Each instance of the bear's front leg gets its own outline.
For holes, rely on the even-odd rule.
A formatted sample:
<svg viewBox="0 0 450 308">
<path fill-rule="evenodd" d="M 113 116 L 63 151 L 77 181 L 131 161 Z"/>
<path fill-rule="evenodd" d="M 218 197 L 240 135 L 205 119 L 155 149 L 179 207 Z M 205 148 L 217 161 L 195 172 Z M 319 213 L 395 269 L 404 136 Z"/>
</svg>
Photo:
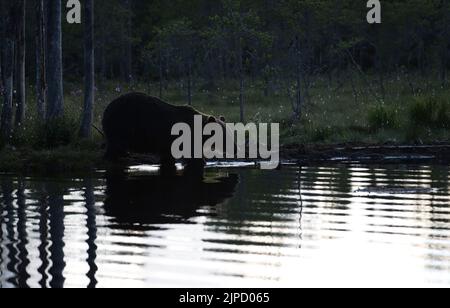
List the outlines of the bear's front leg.
<svg viewBox="0 0 450 308">
<path fill-rule="evenodd" d="M 174 158 L 169 155 L 165 156 L 163 156 L 161 157 L 161 161 L 160 172 L 161 176 L 171 177 L 176 175 L 177 170 L 176 169 L 176 162 Z"/>
<path fill-rule="evenodd" d="M 190 159 L 186 161 L 186 167 L 185 165 L 184 175 L 190 177 L 194 178 L 203 179 L 204 173 L 204 169 L 206 165 L 206 163 L 204 159 Z"/>
</svg>

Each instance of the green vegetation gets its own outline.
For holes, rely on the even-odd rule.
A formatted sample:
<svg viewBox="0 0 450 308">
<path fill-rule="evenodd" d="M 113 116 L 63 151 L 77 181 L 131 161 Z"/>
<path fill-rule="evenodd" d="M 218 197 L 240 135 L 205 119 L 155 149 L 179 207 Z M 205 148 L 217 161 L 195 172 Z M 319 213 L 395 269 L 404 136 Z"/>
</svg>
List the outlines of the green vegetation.
<svg viewBox="0 0 450 308">
<path fill-rule="evenodd" d="M 450 99 L 447 97 L 434 95 L 432 96 L 422 96 L 415 99 L 411 105 L 409 110 L 410 114 L 411 124 L 415 127 L 420 127 L 438 129 L 450 129 Z"/>
<path fill-rule="evenodd" d="M 354 86 L 329 85 L 326 79 L 319 79 L 309 91 L 310 98 L 304 103 L 304 109 L 300 122 L 292 118 L 292 99 L 279 84 L 279 90 L 268 96 L 264 95 L 263 83 L 256 83 L 249 87 L 246 97 L 246 106 L 247 120 L 257 122 L 279 122 L 281 126 L 281 143 L 286 144 L 326 144 L 349 143 L 372 144 L 388 143 L 407 144 L 448 142 L 450 138 L 448 107 L 450 103 L 450 89 L 441 87 L 438 80 L 433 82 L 423 80 L 418 76 L 414 78 L 413 84 L 422 85 L 413 92 L 410 85 L 412 81 L 400 76 L 393 76 L 386 80 L 385 97 L 382 101 L 367 88 L 367 79 L 346 76 L 345 78 L 353 78 Z M 208 113 L 226 116 L 228 121 L 239 121 L 239 92 L 232 86 L 238 81 L 225 83 L 213 92 L 193 92 L 193 102 L 194 106 Z M 172 87 L 164 96 L 168 101 L 183 104 L 186 100 L 183 89 Z M 426 102 L 426 112 L 420 112 L 424 119 L 418 120 L 413 111 L 420 102 Z M 141 90 L 148 91 L 145 87 L 136 87 Z M 376 75 L 372 82 L 376 85 Z"/>
<path fill-rule="evenodd" d="M 102 160 L 101 151 L 96 146 L 79 144 L 71 144 L 73 145 L 60 147 L 49 150 L 37 150 L 26 147 L 20 148 L 16 148 L 9 146 L 3 148 L 0 152 L 0 172 L 25 172 L 27 173 L 34 172 L 42 174 L 56 174 L 86 172 L 90 172 L 106 165 Z"/>
<path fill-rule="evenodd" d="M 246 97 L 248 121 L 261 122 L 279 122 L 281 126 L 281 141 L 283 145 L 298 144 L 330 144 L 347 143 L 366 144 L 399 143 L 404 144 L 449 142 L 450 130 L 450 89 L 442 88 L 427 95 L 423 94 L 415 95 L 410 92 L 408 83 L 396 77 L 389 81 L 385 99 L 381 104 L 366 88 L 363 80 L 357 87 L 357 98 L 353 89 L 345 87 L 330 87 L 323 79 L 310 89 L 311 100 L 305 103 L 303 117 L 299 121 L 292 119 L 292 99 L 281 89 L 268 96 L 264 96 L 264 89 L 261 82 L 250 86 Z M 79 84 L 66 84 L 66 115 L 63 119 L 45 124 L 40 124 L 30 117 L 26 120 L 27 125 L 16 131 L 9 146 L 0 151 L 0 170 L 86 170 L 102 166 L 103 137 L 96 131 L 92 140 L 83 140 L 78 137 L 79 123 L 82 110 L 82 102 L 79 94 L 81 90 Z M 192 101 L 194 106 L 204 112 L 224 116 L 231 122 L 239 121 L 240 116 L 239 101 L 239 92 L 234 90 L 236 81 L 223 82 L 215 91 L 202 90 L 202 83 L 198 80 L 192 90 Z M 101 85 L 96 95 L 94 124 L 100 128 L 102 113 L 107 104 L 122 93 L 133 91 L 138 91 L 156 95 L 156 84 L 141 83 L 123 87 L 118 83 L 108 82 Z M 185 104 L 186 98 L 181 84 L 174 84 L 163 93 L 163 99 L 175 104 Z M 435 84 L 429 84 L 429 88 L 435 88 Z M 424 88 L 421 93 L 429 93 Z M 415 83 L 421 84 L 418 78 Z"/>
<path fill-rule="evenodd" d="M 390 107 L 386 107 L 383 103 L 370 109 L 368 115 L 368 124 L 370 129 L 376 132 L 382 129 L 395 129 L 399 127 L 398 112 L 395 108 Z"/>
<path fill-rule="evenodd" d="M 366 2 L 347 0 L 340 1 L 294 0 L 266 1 L 230 0 L 161 1 L 105 0 L 85 1 L 83 14 L 87 16 L 82 25 L 62 23 L 59 17 L 65 15 L 64 6 L 58 1 L 0 1 L 0 47 L 2 56 L 0 86 L 2 97 L 0 127 L 0 170 L 11 170 L 53 162 L 75 168 L 97 166 L 102 154 L 103 137 L 90 124 L 100 127 L 103 110 L 116 96 L 138 90 L 176 104 L 191 104 L 203 112 L 225 116 L 229 122 L 279 122 L 281 126 L 281 141 L 284 145 L 354 143 L 363 144 L 448 142 L 450 126 L 449 80 L 450 58 L 450 5 L 448 1 L 435 0 L 387 1 L 383 3 L 382 24 L 369 25 L 366 19 L 367 9 Z"/>
</svg>

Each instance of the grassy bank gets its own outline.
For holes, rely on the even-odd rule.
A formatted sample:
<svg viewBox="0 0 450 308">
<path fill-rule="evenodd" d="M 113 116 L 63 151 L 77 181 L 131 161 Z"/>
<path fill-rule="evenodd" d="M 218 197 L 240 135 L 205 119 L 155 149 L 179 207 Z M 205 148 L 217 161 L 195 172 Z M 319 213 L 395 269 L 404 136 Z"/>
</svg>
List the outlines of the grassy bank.
<svg viewBox="0 0 450 308">
<path fill-rule="evenodd" d="M 450 141 L 450 87 L 443 87 L 439 80 L 432 81 L 428 78 L 399 76 L 387 77 L 381 89 L 376 76 L 360 78 L 350 74 L 342 76 L 343 83 L 330 83 L 326 78 L 317 78 L 305 93 L 303 101 L 302 116 L 300 122 L 292 119 L 292 98 L 289 94 L 289 86 L 282 82 L 274 82 L 268 95 L 264 94 L 265 84 L 257 81 L 248 81 L 245 96 L 245 108 L 246 122 L 277 122 L 281 124 L 281 144 L 303 143 L 312 144 L 365 143 L 372 144 L 389 143 L 412 144 L 446 142 Z M 239 85 L 237 81 L 228 81 L 219 83 L 213 91 L 202 89 L 202 82 L 197 83 L 193 92 L 193 106 L 204 112 L 217 115 L 224 115 L 229 122 L 239 122 Z M 139 91 L 159 96 L 159 84 L 137 84 L 124 88 L 112 83 L 104 85 L 103 90 L 98 92 L 97 113 L 96 121 L 100 124 L 102 111 L 108 102 L 121 93 L 132 91 Z M 163 92 L 163 99 L 174 104 L 187 104 L 187 95 L 182 83 L 172 83 Z"/>
<path fill-rule="evenodd" d="M 247 83 L 245 108 L 246 120 L 250 122 L 279 122 L 281 126 L 281 144 L 286 147 L 306 144 L 313 148 L 320 146 L 346 143 L 359 144 L 413 144 L 446 143 L 450 142 L 450 89 L 442 86 L 439 81 L 432 81 L 428 78 L 400 76 L 387 76 L 382 88 L 376 77 L 365 76 L 360 78 L 350 75 L 343 75 L 339 82 L 331 82 L 324 78 L 317 78 L 305 92 L 301 121 L 292 120 L 292 101 L 289 86 L 282 82 L 273 82 L 269 91 L 264 91 L 265 85 L 261 82 L 255 81 Z M 36 119 L 33 100 L 29 101 L 28 117 L 26 124 L 15 132 L 8 146 L 3 146 L 0 152 L 0 171 L 26 170 L 55 171 L 91 170 L 102 165 L 103 137 L 95 131 L 93 140 L 89 142 L 78 140 L 78 127 L 82 106 L 82 89 L 79 84 L 67 83 L 65 87 L 65 118 L 51 127 L 39 123 Z M 225 116 L 229 122 L 239 122 L 239 102 L 238 81 L 222 81 L 212 90 L 206 90 L 203 83 L 198 81 L 194 84 L 193 99 L 193 106 L 206 113 Z M 126 86 L 118 82 L 104 82 L 98 84 L 95 106 L 95 124 L 100 128 L 102 113 L 108 103 L 120 95 L 132 91 L 138 91 L 159 96 L 159 84 L 137 83 Z M 168 84 L 163 93 L 163 99 L 174 104 L 185 104 L 187 100 L 185 90 L 182 82 Z M 29 93 L 28 98 L 33 98 L 35 94 Z"/>
<path fill-rule="evenodd" d="M 102 152 L 100 148 L 89 147 L 74 145 L 63 146 L 52 149 L 39 149 L 4 147 L 0 152 L 0 172 L 7 172 L 36 173 L 44 175 L 49 174 L 82 173 L 87 173 L 106 166 L 102 159 Z"/>
</svg>

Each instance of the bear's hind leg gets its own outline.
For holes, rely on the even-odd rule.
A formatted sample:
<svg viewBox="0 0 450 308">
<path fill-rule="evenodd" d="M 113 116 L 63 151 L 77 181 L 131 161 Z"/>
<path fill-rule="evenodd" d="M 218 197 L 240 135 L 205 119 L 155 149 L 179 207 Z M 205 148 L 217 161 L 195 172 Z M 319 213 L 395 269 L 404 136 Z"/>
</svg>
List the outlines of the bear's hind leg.
<svg viewBox="0 0 450 308">
<path fill-rule="evenodd" d="M 113 162 L 117 162 L 121 159 L 127 157 L 127 152 L 124 147 L 116 145 L 111 144 L 107 144 L 106 149 L 105 156 L 104 154 L 104 159 Z"/>
</svg>

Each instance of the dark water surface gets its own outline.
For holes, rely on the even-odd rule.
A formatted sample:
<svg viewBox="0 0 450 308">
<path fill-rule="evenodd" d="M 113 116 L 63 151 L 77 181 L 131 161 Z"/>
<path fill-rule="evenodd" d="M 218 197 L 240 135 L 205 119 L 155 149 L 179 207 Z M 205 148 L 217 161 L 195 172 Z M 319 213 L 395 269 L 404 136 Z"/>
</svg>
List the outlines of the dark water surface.
<svg viewBox="0 0 450 308">
<path fill-rule="evenodd" d="M 286 167 L 281 171 L 263 171 L 252 169 L 210 169 L 204 182 L 200 183 L 181 177 L 168 181 L 145 173 L 145 168 L 136 169 L 128 178 L 100 176 L 88 179 L 23 177 L 11 175 L 0 175 L 0 287 L 230 287 L 371 286 L 450 286 L 450 179 L 448 166 L 406 166 L 335 165 L 337 166 Z"/>
</svg>

